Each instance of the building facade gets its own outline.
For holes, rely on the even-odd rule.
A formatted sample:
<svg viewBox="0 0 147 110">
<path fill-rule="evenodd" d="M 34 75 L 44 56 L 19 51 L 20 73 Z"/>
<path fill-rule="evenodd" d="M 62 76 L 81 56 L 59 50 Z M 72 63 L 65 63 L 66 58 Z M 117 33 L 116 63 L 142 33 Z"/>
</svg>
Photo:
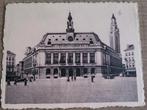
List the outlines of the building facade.
<svg viewBox="0 0 147 110">
<path fill-rule="evenodd" d="M 20 78 L 22 78 L 24 73 L 23 66 L 23 61 L 19 61 L 19 62 L 16 66 L 16 76 Z"/>
<path fill-rule="evenodd" d="M 117 74 L 121 73 L 122 69 L 122 59 L 120 55 L 120 43 L 118 43 L 119 39 L 119 34 L 118 30 L 114 29 L 110 30 L 113 31 L 118 31 L 116 32 L 111 32 L 110 39 L 114 39 L 112 41 L 116 40 L 115 41 L 111 47 L 110 47 L 104 43 L 99 39 L 98 35 L 93 32 L 75 32 L 75 31 L 72 18 L 71 13 L 69 13 L 66 32 L 60 33 L 46 33 L 41 40 L 34 48 L 28 47 L 26 52 L 26 56 L 23 60 L 24 64 L 24 72 L 27 74 L 31 74 L 35 73 L 39 78 L 62 77 L 69 76 L 82 76 L 87 77 L 90 75 L 94 74 L 94 75 L 98 74 L 107 75 L 113 74 Z M 112 19 L 111 27 L 116 29 L 116 19 L 113 14 Z"/>
<path fill-rule="evenodd" d="M 16 54 L 12 53 L 14 52 L 8 51 L 7 50 L 6 63 L 6 80 L 13 80 L 15 76 L 15 60 Z"/>
<path fill-rule="evenodd" d="M 125 59 L 124 57 L 125 63 L 126 75 L 129 76 L 136 76 L 136 69 L 135 64 L 135 60 L 134 55 L 135 57 L 134 52 L 135 48 L 133 44 L 129 44 L 131 45 L 128 45 L 126 49 L 124 50 L 125 54 Z"/>
</svg>

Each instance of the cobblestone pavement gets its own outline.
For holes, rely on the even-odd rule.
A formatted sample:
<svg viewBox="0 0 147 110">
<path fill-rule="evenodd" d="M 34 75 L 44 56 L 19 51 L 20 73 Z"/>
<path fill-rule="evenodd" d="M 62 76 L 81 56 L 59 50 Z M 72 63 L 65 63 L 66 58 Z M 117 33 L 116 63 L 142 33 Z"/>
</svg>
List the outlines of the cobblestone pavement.
<svg viewBox="0 0 147 110">
<path fill-rule="evenodd" d="M 16 103 L 20 104 L 23 103 L 74 103 L 95 102 L 114 102 L 137 101 L 137 89 L 136 78 L 134 77 L 116 77 L 113 79 L 105 79 L 100 76 L 96 76 L 94 80 L 94 83 L 91 82 L 90 78 L 77 77 L 77 80 L 68 82 L 66 78 L 50 79 L 38 79 L 34 82 L 29 82 L 27 86 L 24 86 L 24 83 L 19 83 L 15 86 L 16 85 L 11 84 L 11 86 L 6 86 L 6 103 L 11 103 L 9 104 Z"/>
</svg>

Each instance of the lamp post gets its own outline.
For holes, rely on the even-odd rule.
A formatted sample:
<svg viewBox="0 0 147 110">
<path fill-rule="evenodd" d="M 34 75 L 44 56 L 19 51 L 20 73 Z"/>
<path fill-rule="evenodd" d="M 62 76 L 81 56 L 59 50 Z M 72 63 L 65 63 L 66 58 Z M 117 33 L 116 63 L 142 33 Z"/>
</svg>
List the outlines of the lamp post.
<svg viewBox="0 0 147 110">
<path fill-rule="evenodd" d="M 35 82 L 36 78 L 35 79 L 36 72 L 36 68 L 35 70 L 36 64 L 34 62 L 33 67 L 33 79 Z"/>
</svg>

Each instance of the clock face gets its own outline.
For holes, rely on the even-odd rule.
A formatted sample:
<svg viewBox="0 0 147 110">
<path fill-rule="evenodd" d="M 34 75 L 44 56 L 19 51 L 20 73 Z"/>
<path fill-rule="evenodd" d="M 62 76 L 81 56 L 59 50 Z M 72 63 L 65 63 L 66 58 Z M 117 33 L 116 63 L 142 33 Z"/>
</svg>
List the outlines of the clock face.
<svg viewBox="0 0 147 110">
<path fill-rule="evenodd" d="M 73 41 L 73 37 L 71 36 L 69 36 L 68 39 L 68 41 Z"/>
</svg>

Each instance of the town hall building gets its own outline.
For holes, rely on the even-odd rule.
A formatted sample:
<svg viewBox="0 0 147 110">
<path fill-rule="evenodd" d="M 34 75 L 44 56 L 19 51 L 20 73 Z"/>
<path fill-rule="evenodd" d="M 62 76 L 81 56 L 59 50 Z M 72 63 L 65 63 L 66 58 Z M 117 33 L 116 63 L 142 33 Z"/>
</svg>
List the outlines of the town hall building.
<svg viewBox="0 0 147 110">
<path fill-rule="evenodd" d="M 110 41 L 110 46 L 107 45 L 103 42 L 102 42 L 97 34 L 93 32 L 75 32 L 73 21 L 71 13 L 70 12 L 68 16 L 67 27 L 66 32 L 60 33 L 46 33 L 38 44 L 32 48 L 28 47 L 26 52 L 26 56 L 23 60 L 24 64 L 24 73 L 27 74 L 34 74 L 34 73 L 40 78 L 51 78 L 51 77 L 55 78 L 71 76 L 77 77 L 75 76 L 87 77 L 92 74 L 95 75 L 100 74 L 104 76 L 115 75 L 119 75 L 122 71 L 122 60 L 120 50 L 120 40 L 119 31 L 116 20 L 116 19 L 113 13 L 111 20 Z"/>
</svg>

